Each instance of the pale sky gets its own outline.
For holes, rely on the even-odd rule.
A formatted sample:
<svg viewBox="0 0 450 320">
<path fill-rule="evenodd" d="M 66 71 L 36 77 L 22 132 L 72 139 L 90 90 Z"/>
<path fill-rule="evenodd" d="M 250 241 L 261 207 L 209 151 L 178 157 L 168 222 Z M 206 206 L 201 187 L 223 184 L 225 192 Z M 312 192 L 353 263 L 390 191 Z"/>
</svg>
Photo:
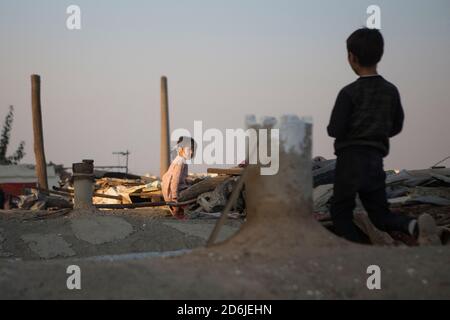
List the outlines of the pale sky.
<svg viewBox="0 0 450 320">
<path fill-rule="evenodd" d="M 379 68 L 380 73 L 399 88 L 406 114 L 405 128 L 401 135 L 393 139 L 391 153 L 386 160 L 386 168 L 426 168 L 450 154 L 450 0 L 399 0 L 393 1 L 337 0 L 177 0 L 95 0 L 0 0 L 0 120 L 4 119 L 10 104 L 16 108 L 10 153 L 14 151 L 21 140 L 25 140 L 27 154 L 22 163 L 34 163 L 31 115 L 30 74 L 41 74 L 45 149 L 47 160 L 67 165 L 88 158 L 95 159 L 97 165 L 117 165 L 117 159 L 111 152 L 130 150 L 130 172 L 159 174 L 159 83 L 161 75 L 167 75 L 169 83 L 171 129 L 182 128 L 193 129 L 194 120 L 202 120 L 205 128 L 242 128 L 246 114 L 267 115 L 296 114 L 300 116 L 312 116 L 314 120 L 314 156 L 333 157 L 332 139 L 327 136 L 326 128 L 336 95 L 342 87 L 356 79 L 346 61 L 345 41 L 349 34 L 366 23 L 366 8 L 373 3 L 381 7 L 382 30 L 386 43 L 385 56 Z M 81 8 L 82 30 L 70 32 L 66 27 L 66 8 L 73 3 Z"/>
</svg>

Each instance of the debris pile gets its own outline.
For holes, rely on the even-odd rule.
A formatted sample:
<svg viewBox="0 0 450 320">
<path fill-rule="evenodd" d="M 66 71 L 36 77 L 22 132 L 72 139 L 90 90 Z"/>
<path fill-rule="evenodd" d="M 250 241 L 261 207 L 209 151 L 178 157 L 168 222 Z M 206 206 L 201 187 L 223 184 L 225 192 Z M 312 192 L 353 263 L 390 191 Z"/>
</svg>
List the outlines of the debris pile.
<svg viewBox="0 0 450 320">
<path fill-rule="evenodd" d="M 443 167 L 436 167 L 431 169 L 417 170 L 386 171 L 386 193 L 391 209 L 394 214 L 406 214 L 414 218 L 418 218 L 421 214 L 427 213 L 433 216 L 445 242 L 448 242 L 450 234 L 450 169 Z M 317 220 L 319 221 L 326 227 L 333 231 L 333 225 L 329 211 L 333 193 L 332 177 L 334 172 L 335 165 L 335 161 L 316 158 L 313 166 L 314 186 L 314 214 Z M 395 240 L 399 240 L 404 243 L 414 245 L 414 241 L 402 234 L 396 233 L 391 235 Z M 355 220 L 361 220 L 360 214 L 365 212 L 361 202 L 357 197 L 356 201 Z M 354 222 L 366 233 L 367 228 L 361 225 L 363 224 Z"/>
<path fill-rule="evenodd" d="M 184 201 L 195 200 L 195 202 L 188 207 L 186 212 L 190 217 L 209 216 L 219 218 L 230 198 L 231 194 L 239 179 L 240 171 L 233 174 L 218 174 L 215 176 L 208 176 L 181 192 L 180 197 L 180 201 Z M 232 205 L 230 213 L 228 213 L 228 218 L 236 218 L 245 217 L 245 189 L 241 190 L 237 199 Z"/>
<path fill-rule="evenodd" d="M 96 171 L 94 177 L 93 204 L 131 204 L 135 202 L 142 202 L 148 199 L 153 199 L 160 200 L 161 196 L 159 180 L 155 177 L 143 177 L 115 172 L 104 172 Z M 26 188 L 24 194 L 18 197 L 16 204 L 19 209 L 30 210 L 40 210 L 64 208 L 69 208 L 73 207 L 74 190 L 73 176 L 65 171 L 60 176 L 59 186 L 54 186 L 49 190 L 34 187 Z"/>
<path fill-rule="evenodd" d="M 161 190 L 161 181 L 155 176 L 138 176 L 120 173 L 95 171 L 95 175 L 93 195 L 93 204 L 98 208 L 108 208 L 112 209 L 165 206 Z M 189 174 L 188 179 L 189 187 L 180 193 L 179 202 L 185 206 L 186 213 L 191 217 L 219 217 L 228 200 L 234 185 L 239 177 L 241 171 L 232 171 L 235 169 L 228 169 L 231 173 L 224 172 L 208 174 Z M 58 187 L 53 187 L 51 191 L 37 188 L 28 188 L 24 195 L 18 196 L 17 207 L 24 210 L 54 210 L 73 207 L 74 190 L 73 179 L 72 175 L 63 175 Z M 244 190 L 240 195 L 229 216 L 234 218 L 241 217 L 245 214 Z"/>
<path fill-rule="evenodd" d="M 139 179 L 134 179 L 104 178 L 96 179 L 95 183 L 94 196 L 93 200 L 94 204 L 130 204 L 138 202 L 150 201 L 161 201 L 161 182 L 155 177 L 146 179 L 146 181 Z"/>
</svg>

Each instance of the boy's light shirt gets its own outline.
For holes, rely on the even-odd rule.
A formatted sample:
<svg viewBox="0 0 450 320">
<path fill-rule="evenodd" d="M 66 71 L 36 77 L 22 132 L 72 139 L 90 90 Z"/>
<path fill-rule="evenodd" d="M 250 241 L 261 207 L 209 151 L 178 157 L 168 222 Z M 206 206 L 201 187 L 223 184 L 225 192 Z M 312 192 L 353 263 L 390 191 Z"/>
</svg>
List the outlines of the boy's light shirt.
<svg viewBox="0 0 450 320">
<path fill-rule="evenodd" d="M 179 155 L 176 155 L 178 156 L 174 159 L 173 163 L 179 165 L 181 165 L 186 164 L 186 159 L 183 157 Z"/>
</svg>

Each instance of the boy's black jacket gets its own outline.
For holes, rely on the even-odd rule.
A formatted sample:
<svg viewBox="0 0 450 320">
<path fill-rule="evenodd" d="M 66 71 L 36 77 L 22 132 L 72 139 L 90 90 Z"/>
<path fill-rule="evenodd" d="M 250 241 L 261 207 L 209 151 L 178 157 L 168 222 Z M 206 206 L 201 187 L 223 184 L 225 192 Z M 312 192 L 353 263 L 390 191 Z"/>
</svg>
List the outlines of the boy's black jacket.
<svg viewBox="0 0 450 320">
<path fill-rule="evenodd" d="M 336 155 L 341 150 L 350 146 L 371 146 L 380 150 L 385 157 L 389 152 L 389 138 L 394 136 L 400 133 L 402 129 L 404 120 L 404 112 L 402 107 L 399 93 L 396 87 L 381 76 L 362 77 L 342 89 L 338 96 L 333 110 L 328 128 L 328 134 L 332 137 L 336 138 L 334 146 Z"/>
</svg>

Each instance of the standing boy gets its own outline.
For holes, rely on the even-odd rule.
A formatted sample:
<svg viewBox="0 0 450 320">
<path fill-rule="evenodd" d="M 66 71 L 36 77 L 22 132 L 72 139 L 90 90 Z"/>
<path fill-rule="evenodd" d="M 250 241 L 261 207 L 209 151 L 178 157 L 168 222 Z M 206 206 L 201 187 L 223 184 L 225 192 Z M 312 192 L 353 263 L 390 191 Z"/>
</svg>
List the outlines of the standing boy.
<svg viewBox="0 0 450 320">
<path fill-rule="evenodd" d="M 404 115 L 399 93 L 396 87 L 377 73 L 377 65 L 384 54 L 384 40 L 379 30 L 363 28 L 356 31 L 347 39 L 348 62 L 353 70 L 360 78 L 342 89 L 338 95 L 328 128 L 328 134 L 335 139 L 334 147 L 337 158 L 333 199 L 331 205 L 331 215 L 336 232 L 341 236 L 349 240 L 357 242 L 364 242 L 364 235 L 353 222 L 353 211 L 355 207 L 355 198 L 358 194 L 374 226 L 383 231 L 401 231 L 416 236 L 421 244 L 438 244 L 439 240 L 434 220 L 429 214 L 422 215 L 417 221 L 405 215 L 390 213 L 385 188 L 385 172 L 383 166 L 383 158 L 389 154 L 389 139 L 400 133 L 403 127 Z"/>
</svg>

